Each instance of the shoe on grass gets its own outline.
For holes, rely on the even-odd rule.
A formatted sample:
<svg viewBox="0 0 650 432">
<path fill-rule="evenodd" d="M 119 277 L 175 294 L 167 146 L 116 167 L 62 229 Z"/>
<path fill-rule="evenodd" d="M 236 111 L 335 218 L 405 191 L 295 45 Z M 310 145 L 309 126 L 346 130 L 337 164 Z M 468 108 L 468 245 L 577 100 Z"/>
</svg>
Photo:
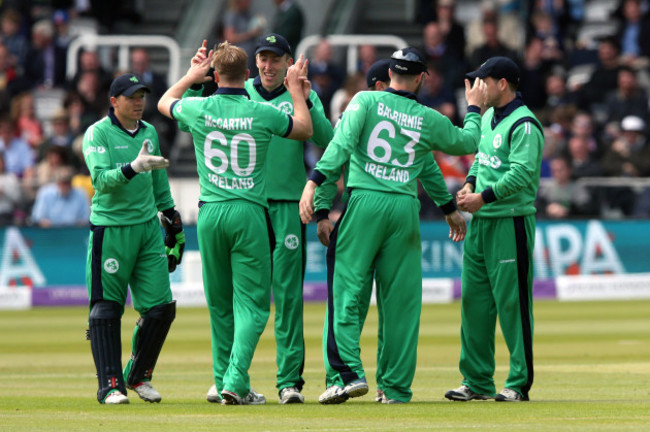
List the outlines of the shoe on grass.
<svg viewBox="0 0 650 432">
<path fill-rule="evenodd" d="M 222 400 L 217 390 L 216 385 L 212 385 L 208 391 L 206 397 L 207 401 L 213 403 L 221 403 Z"/>
<path fill-rule="evenodd" d="M 234 392 L 232 392 L 224 389 L 221 393 L 222 401 L 221 400 L 222 405 L 261 405 L 267 403 L 264 395 L 256 392 L 251 388 L 249 392 L 244 398 L 242 398 Z"/>
<path fill-rule="evenodd" d="M 296 387 L 287 387 L 280 390 L 279 401 L 280 404 L 287 404 L 304 403 L 304 397 Z"/>
<path fill-rule="evenodd" d="M 523 397 L 521 394 L 514 390 L 508 388 L 504 388 L 500 393 L 495 396 L 495 401 L 500 402 L 514 402 L 527 401 L 528 399 Z"/>
<path fill-rule="evenodd" d="M 455 389 L 450 390 L 445 393 L 445 398 L 454 401 L 484 400 L 491 399 L 491 397 L 486 395 L 479 394 L 474 392 L 466 385 L 463 385 Z"/>
<path fill-rule="evenodd" d="M 128 397 L 123 394 L 118 390 L 113 390 L 106 396 L 103 403 L 106 404 L 129 404 L 129 400 Z"/>
<path fill-rule="evenodd" d="M 132 386 L 127 386 L 128 388 L 133 390 L 137 393 L 139 397 L 145 401 L 153 403 L 155 402 L 157 403 L 161 401 L 161 396 L 157 390 L 153 387 L 149 381 L 144 381 L 139 383 Z"/>
</svg>

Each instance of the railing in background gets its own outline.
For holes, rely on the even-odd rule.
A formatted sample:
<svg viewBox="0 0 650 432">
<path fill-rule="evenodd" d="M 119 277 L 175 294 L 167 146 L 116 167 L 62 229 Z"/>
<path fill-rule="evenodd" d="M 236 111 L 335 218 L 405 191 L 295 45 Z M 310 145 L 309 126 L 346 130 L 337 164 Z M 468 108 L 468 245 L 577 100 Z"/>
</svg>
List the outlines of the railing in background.
<svg viewBox="0 0 650 432">
<path fill-rule="evenodd" d="M 335 34 L 324 37 L 317 35 L 308 36 L 302 39 L 296 50 L 296 57 L 303 53 L 307 57 L 307 51 L 316 46 L 325 38 L 332 46 L 347 46 L 347 53 L 346 57 L 347 69 L 347 74 L 352 74 L 357 71 L 358 55 L 358 50 L 359 46 L 364 45 L 385 46 L 394 47 L 396 50 L 407 46 L 407 42 L 400 37 L 392 35 L 365 35 L 343 34 Z"/>
<path fill-rule="evenodd" d="M 79 51 L 85 48 L 90 49 L 94 49 L 98 47 L 115 47 L 118 49 L 117 70 L 129 70 L 129 53 L 131 48 L 136 47 L 153 47 L 166 49 L 169 53 L 169 65 L 167 69 L 167 82 L 174 83 L 180 78 L 180 66 L 181 52 L 178 43 L 170 37 L 159 35 L 105 35 L 83 34 L 72 41 L 69 46 L 67 54 L 67 65 L 66 74 L 68 79 L 72 79 L 75 75 L 77 71 L 77 60 Z"/>
</svg>

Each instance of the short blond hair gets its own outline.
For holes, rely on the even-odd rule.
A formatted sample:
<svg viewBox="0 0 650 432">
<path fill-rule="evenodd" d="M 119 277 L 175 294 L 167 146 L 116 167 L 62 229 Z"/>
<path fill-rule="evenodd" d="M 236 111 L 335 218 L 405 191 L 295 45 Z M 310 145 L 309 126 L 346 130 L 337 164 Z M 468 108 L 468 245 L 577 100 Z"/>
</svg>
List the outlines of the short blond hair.
<svg viewBox="0 0 650 432">
<path fill-rule="evenodd" d="M 242 81 L 246 79 L 246 74 L 248 70 L 248 57 L 245 51 L 241 48 L 230 44 L 227 40 L 217 46 L 214 50 L 214 54 L 211 66 L 213 67 L 219 76 L 221 76 L 228 81 Z"/>
</svg>

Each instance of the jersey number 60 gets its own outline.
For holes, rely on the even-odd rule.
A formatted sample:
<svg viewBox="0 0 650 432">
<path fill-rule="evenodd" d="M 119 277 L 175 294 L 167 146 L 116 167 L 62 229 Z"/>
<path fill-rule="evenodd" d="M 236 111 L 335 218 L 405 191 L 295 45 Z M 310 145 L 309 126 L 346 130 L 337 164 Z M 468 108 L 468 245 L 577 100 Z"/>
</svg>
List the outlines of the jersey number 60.
<svg viewBox="0 0 650 432">
<path fill-rule="evenodd" d="M 228 145 L 227 138 L 221 131 L 212 131 L 205 138 L 203 151 L 206 165 L 209 169 L 218 174 L 224 173 L 228 169 L 229 161 L 233 171 L 237 176 L 248 176 L 254 171 L 256 163 L 256 143 L 252 136 L 246 133 L 241 133 L 233 136 L 229 147 Z M 248 143 L 249 151 L 249 157 L 248 166 L 244 168 L 239 167 L 238 154 L 238 147 L 241 142 Z M 212 145 L 213 141 L 218 141 L 222 146 L 230 148 L 230 159 L 223 150 Z M 217 167 L 213 163 L 213 159 L 218 159 L 222 162 Z"/>
</svg>

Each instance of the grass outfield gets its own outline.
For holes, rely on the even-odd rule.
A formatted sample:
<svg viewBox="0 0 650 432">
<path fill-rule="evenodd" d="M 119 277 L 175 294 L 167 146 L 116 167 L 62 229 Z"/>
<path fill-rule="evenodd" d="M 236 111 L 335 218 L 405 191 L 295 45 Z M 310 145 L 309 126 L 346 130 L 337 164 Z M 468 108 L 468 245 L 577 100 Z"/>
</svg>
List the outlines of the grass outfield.
<svg viewBox="0 0 650 432">
<path fill-rule="evenodd" d="M 123 430 L 146 431 L 283 430 L 456 430 L 607 431 L 650 430 L 650 301 L 562 303 L 551 301 L 540 301 L 535 304 L 535 378 L 530 403 L 509 404 L 490 401 L 450 402 L 442 397 L 446 390 L 459 385 L 461 379 L 457 367 L 459 348 L 459 303 L 425 306 L 423 310 L 418 367 L 413 386 L 414 396 L 412 403 L 405 405 L 382 405 L 374 402 L 376 309 L 371 310 L 362 341 L 362 354 L 371 387 L 369 394 L 340 405 L 320 406 L 316 400 L 323 389 L 323 370 L 320 344 L 324 304 L 305 304 L 305 332 L 307 347 L 305 405 L 279 406 L 275 397 L 275 346 L 270 325 L 263 335 L 251 368 L 252 387 L 266 395 L 269 405 L 233 407 L 211 404 L 205 401 L 205 394 L 211 384 L 211 366 L 208 309 L 180 309 L 158 363 L 154 383 L 163 396 L 162 403 L 153 405 L 141 401 L 134 392 L 130 392 L 131 405 L 101 406 L 95 398 L 97 384 L 89 345 L 84 339 L 87 317 L 86 308 L 39 308 L 28 311 L 0 311 L 0 431 L 70 431 Z M 497 388 L 501 388 L 507 372 L 507 351 L 500 336 L 497 342 Z M 128 347 L 136 314 L 128 310 L 123 321 L 123 352 Z"/>
</svg>

